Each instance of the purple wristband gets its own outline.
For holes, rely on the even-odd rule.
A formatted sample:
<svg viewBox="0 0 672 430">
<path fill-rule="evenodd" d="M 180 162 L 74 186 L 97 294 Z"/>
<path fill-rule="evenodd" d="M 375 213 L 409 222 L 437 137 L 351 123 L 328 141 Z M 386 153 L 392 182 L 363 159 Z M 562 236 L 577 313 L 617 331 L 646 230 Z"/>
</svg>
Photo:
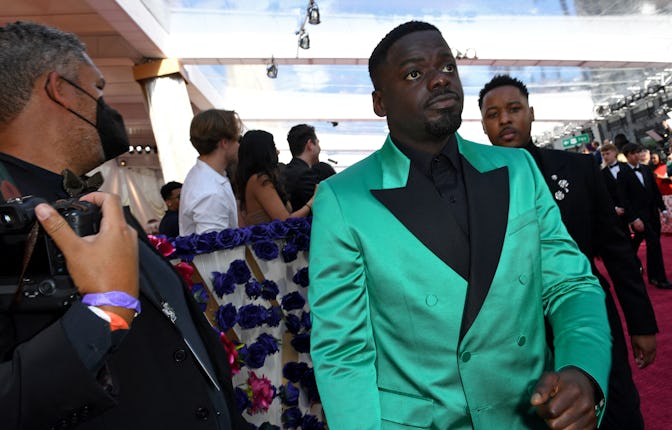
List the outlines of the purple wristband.
<svg viewBox="0 0 672 430">
<path fill-rule="evenodd" d="M 135 310 L 136 314 L 140 314 L 141 310 L 141 305 L 138 299 L 126 293 L 118 291 L 109 291 L 111 292 L 100 293 L 84 294 L 82 298 L 82 303 L 89 306 L 112 306 Z"/>
</svg>

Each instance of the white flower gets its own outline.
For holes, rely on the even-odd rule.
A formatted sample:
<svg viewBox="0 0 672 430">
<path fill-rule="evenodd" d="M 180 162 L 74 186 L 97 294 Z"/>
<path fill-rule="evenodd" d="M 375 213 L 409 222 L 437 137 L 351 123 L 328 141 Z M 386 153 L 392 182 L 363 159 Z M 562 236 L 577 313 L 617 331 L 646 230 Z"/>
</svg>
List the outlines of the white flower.
<svg viewBox="0 0 672 430">
<path fill-rule="evenodd" d="M 565 193 L 564 193 L 561 191 L 556 191 L 555 195 L 554 196 L 556 200 L 563 200 L 565 197 Z"/>
</svg>

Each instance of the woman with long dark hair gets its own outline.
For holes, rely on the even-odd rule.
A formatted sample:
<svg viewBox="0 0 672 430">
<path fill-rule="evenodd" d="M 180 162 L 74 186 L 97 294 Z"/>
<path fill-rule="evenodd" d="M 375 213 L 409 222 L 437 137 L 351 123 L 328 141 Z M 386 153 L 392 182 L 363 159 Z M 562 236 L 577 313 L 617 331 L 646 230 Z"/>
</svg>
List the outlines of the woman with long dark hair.
<svg viewBox="0 0 672 430">
<path fill-rule="evenodd" d="M 238 153 L 238 165 L 236 169 L 236 180 L 239 193 L 241 211 L 244 218 L 245 225 L 252 225 L 270 221 L 274 219 L 284 220 L 291 217 L 305 217 L 310 215 L 313 202 L 313 197 L 302 207 L 292 212 L 279 179 L 278 168 L 278 152 L 271 134 L 262 130 L 250 130 L 242 138 Z"/>
</svg>

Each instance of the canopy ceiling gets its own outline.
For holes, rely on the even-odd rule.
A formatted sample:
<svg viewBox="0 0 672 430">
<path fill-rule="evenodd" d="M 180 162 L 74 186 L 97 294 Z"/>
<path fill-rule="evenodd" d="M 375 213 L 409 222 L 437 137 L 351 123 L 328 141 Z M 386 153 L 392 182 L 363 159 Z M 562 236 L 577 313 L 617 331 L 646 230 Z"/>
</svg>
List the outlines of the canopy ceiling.
<svg viewBox="0 0 672 430">
<path fill-rule="evenodd" d="M 299 121 L 315 124 L 326 157 L 337 160 L 342 168 L 381 145 L 386 129 L 384 120 L 375 116 L 371 108 L 371 88 L 366 65 L 370 52 L 384 34 L 394 26 L 409 19 L 425 20 L 438 26 L 453 49 L 471 55 L 457 62 L 465 93 L 463 136 L 483 142 L 476 99 L 479 90 L 494 74 L 507 72 L 527 82 L 537 118 L 532 132 L 539 137 L 551 135 L 558 127 L 589 122 L 595 118 L 595 106 L 611 104 L 650 85 L 667 84 L 672 76 L 672 3 L 667 0 L 536 0 L 403 1 L 317 0 L 322 22 L 318 25 L 304 24 L 310 39 L 310 50 L 299 49 L 297 32 L 304 22 L 308 0 L 12 0 L 0 4 L 0 22 L 28 20 L 46 23 L 77 34 L 86 42 L 91 56 L 107 77 L 106 99 L 123 113 L 135 144 L 152 144 L 153 138 L 141 88 L 133 79 L 132 66 L 156 58 L 178 58 L 184 67 L 193 104 L 199 109 L 213 107 L 235 109 L 249 128 L 264 128 L 274 133 L 279 148 L 286 148 L 285 136 L 288 129 Z M 272 57 L 279 67 L 277 79 L 269 79 L 265 74 Z"/>
</svg>

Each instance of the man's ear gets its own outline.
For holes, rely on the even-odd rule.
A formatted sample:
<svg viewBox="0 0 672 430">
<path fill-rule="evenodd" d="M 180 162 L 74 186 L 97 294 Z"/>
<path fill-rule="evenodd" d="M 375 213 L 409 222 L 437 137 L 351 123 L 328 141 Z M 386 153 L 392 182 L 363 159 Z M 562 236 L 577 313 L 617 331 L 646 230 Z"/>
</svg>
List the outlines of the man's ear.
<svg viewBox="0 0 672 430">
<path fill-rule="evenodd" d="M 372 93 L 372 97 L 373 109 L 375 114 L 380 117 L 386 117 L 386 109 L 383 102 L 380 90 L 374 90 Z"/>
<path fill-rule="evenodd" d="M 64 92 L 65 90 L 64 83 L 57 72 L 53 71 L 47 74 L 45 84 L 45 90 L 49 98 L 50 98 L 57 103 L 67 108 L 72 108 L 71 102 Z"/>
<path fill-rule="evenodd" d="M 531 119 L 530 117 L 531 122 L 535 121 L 534 112 L 534 108 L 532 107 L 530 107 L 530 113 Z"/>
</svg>

